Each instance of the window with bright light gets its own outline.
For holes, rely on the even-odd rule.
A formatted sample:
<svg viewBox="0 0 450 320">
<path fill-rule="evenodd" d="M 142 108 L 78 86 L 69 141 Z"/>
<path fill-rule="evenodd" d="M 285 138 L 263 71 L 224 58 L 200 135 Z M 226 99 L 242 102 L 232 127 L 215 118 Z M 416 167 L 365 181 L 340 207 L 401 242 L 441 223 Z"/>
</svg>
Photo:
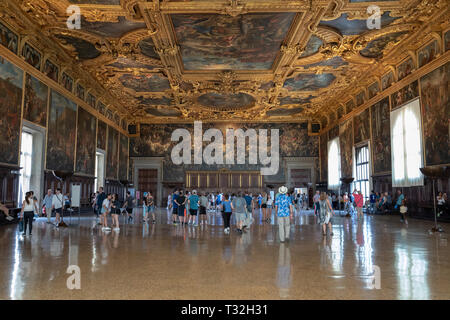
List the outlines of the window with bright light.
<svg viewBox="0 0 450 320">
<path fill-rule="evenodd" d="M 355 164 L 353 169 L 354 173 L 355 181 L 353 182 L 352 191 L 355 189 L 361 191 L 365 202 L 369 198 L 370 194 L 369 187 L 370 189 L 369 180 L 370 171 L 369 160 L 369 149 L 367 145 L 365 146 L 359 147 L 355 149 Z"/>
<path fill-rule="evenodd" d="M 21 141 L 20 172 L 19 184 L 18 203 L 19 207 L 21 207 L 24 198 L 24 194 L 30 190 L 31 177 L 32 167 L 33 143 L 33 134 L 23 131 L 22 134 Z"/>
<path fill-rule="evenodd" d="M 390 120 L 391 128 L 391 139 L 392 177 L 393 187 L 400 187 L 419 186 L 423 185 L 423 176 L 419 168 L 423 166 L 423 152 L 422 145 L 421 124 L 420 103 L 418 98 L 402 107 L 391 112 Z"/>
<path fill-rule="evenodd" d="M 340 182 L 340 154 L 339 137 L 338 137 L 328 142 L 328 189 L 335 190 L 339 188 Z"/>
</svg>

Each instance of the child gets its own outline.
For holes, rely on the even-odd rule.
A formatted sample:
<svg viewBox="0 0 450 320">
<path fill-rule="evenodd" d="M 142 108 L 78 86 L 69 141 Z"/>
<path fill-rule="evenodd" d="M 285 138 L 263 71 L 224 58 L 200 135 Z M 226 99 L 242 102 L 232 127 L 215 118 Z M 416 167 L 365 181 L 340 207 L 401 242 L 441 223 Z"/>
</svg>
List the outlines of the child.
<svg viewBox="0 0 450 320">
<path fill-rule="evenodd" d="M 402 216 L 401 221 L 405 223 L 407 226 L 408 224 L 408 222 L 406 218 L 407 208 L 405 201 L 406 200 L 402 200 L 402 202 L 400 208 L 400 212 Z"/>
</svg>

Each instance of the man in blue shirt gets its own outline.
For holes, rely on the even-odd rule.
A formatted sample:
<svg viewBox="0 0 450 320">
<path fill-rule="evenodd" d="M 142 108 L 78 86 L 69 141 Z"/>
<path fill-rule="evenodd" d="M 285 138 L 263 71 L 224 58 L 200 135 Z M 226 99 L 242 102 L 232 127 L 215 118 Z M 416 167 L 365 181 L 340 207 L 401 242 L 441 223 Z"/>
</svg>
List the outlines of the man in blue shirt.
<svg viewBox="0 0 450 320">
<path fill-rule="evenodd" d="M 175 226 L 177 222 L 178 210 L 178 205 L 176 200 L 177 200 L 179 196 L 178 191 L 179 190 L 175 190 L 172 197 L 172 211 L 173 223 Z"/>
<path fill-rule="evenodd" d="M 188 222 L 189 226 L 191 224 L 197 226 L 196 222 L 196 218 L 198 209 L 199 198 L 196 190 L 193 190 L 191 195 L 190 195 L 188 199 L 189 209 L 189 218 Z M 192 219 L 192 223 L 191 221 Z"/>
<path fill-rule="evenodd" d="M 246 192 L 244 198 L 246 202 L 247 206 L 247 212 L 251 214 L 252 212 L 252 197 L 247 193 L 249 192 Z"/>
<path fill-rule="evenodd" d="M 277 214 L 278 218 L 279 232 L 280 242 L 283 243 L 287 240 L 289 240 L 290 228 L 290 221 L 293 217 L 292 212 L 292 202 L 290 197 L 286 194 L 288 190 L 285 186 L 279 187 L 279 195 L 276 199 L 275 204 L 275 210 Z"/>
<path fill-rule="evenodd" d="M 403 195 L 401 190 L 398 190 L 397 193 L 398 194 L 396 203 L 395 208 L 396 210 L 400 210 L 399 209 L 402 204 L 403 199 L 404 201 L 404 195 Z"/>
</svg>

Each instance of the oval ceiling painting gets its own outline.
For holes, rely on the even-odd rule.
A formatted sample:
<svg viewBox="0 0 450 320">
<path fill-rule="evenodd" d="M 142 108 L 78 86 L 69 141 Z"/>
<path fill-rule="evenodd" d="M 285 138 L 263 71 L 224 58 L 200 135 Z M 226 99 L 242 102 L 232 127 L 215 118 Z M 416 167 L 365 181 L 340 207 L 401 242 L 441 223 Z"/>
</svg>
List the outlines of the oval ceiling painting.
<svg viewBox="0 0 450 320">
<path fill-rule="evenodd" d="M 204 94 L 197 99 L 198 103 L 206 107 L 210 107 L 223 110 L 230 109 L 251 107 L 254 104 L 255 100 L 252 96 L 244 93 L 234 94 L 209 93 L 208 93 Z"/>
<path fill-rule="evenodd" d="M 401 36 L 407 34 L 407 32 L 396 32 L 388 34 L 382 36 L 369 42 L 366 47 L 362 50 L 360 52 L 361 55 L 367 58 L 381 58 L 383 55 L 383 51 L 389 43 L 395 43 L 400 41 Z"/>
</svg>

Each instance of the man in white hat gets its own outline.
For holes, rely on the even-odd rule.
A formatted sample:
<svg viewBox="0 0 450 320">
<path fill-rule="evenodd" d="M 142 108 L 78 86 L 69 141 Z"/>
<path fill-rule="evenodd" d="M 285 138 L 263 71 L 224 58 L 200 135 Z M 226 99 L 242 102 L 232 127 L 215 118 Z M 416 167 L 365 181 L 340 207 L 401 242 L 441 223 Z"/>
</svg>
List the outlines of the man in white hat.
<svg viewBox="0 0 450 320">
<path fill-rule="evenodd" d="M 293 207 L 291 199 L 286 194 L 288 190 L 285 186 L 279 187 L 279 194 L 275 202 L 275 210 L 277 214 L 278 218 L 279 232 L 280 242 L 283 243 L 287 240 L 289 240 L 290 228 L 290 220 L 293 219 Z"/>
</svg>

